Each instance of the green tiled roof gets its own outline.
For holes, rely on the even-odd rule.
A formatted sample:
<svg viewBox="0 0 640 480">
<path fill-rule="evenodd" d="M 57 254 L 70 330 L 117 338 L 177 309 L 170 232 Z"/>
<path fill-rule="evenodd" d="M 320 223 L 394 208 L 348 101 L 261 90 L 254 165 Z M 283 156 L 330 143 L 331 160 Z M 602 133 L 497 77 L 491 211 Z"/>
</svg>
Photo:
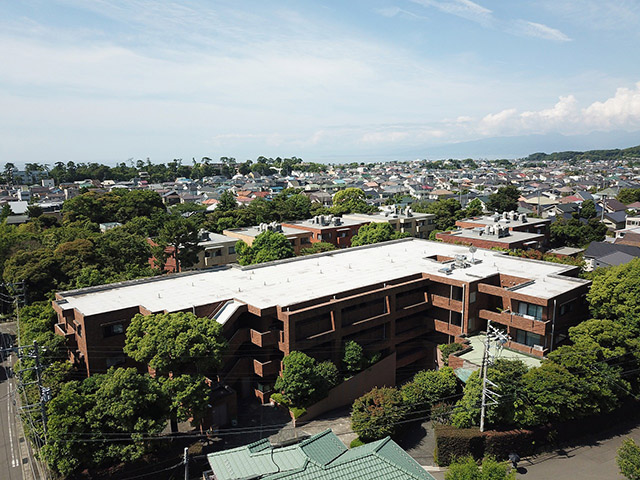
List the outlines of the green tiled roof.
<svg viewBox="0 0 640 480">
<path fill-rule="evenodd" d="M 385 439 L 348 450 L 331 430 L 327 430 L 298 444 L 280 448 L 271 447 L 267 439 L 250 445 L 208 455 L 209 462 L 217 480 L 246 480 L 259 478 L 263 480 L 366 480 L 381 478 L 388 480 L 435 480 L 421 466 L 390 438 Z"/>
</svg>

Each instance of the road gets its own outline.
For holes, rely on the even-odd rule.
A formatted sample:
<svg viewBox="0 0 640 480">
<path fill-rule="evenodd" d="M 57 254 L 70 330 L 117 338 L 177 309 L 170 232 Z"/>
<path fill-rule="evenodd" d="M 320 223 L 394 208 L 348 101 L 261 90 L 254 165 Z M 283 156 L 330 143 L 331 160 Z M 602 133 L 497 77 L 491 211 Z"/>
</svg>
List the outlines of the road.
<svg viewBox="0 0 640 480">
<path fill-rule="evenodd" d="M 20 445 L 19 427 L 16 413 L 15 396 L 15 379 L 11 378 L 10 368 L 16 356 L 2 356 L 2 364 L 0 368 L 0 478 L 10 480 L 23 480 L 22 467 L 22 459 Z M 0 329 L 1 340 L 0 346 L 6 347 L 12 344 L 14 337 L 13 332 L 14 324 L 1 324 Z"/>
</svg>

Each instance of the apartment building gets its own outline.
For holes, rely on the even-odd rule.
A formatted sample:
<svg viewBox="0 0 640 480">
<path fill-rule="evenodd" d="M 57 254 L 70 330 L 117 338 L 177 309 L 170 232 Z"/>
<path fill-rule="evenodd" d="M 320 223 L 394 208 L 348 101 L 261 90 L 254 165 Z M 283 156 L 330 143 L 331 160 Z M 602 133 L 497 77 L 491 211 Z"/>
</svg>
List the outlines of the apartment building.
<svg viewBox="0 0 640 480">
<path fill-rule="evenodd" d="M 507 228 L 511 232 L 524 232 L 532 234 L 543 235 L 544 239 L 542 245 L 548 245 L 550 236 L 550 229 L 551 219 L 531 218 L 524 214 L 519 214 L 512 211 L 499 214 L 497 213 L 493 215 L 468 218 L 456 221 L 455 225 L 460 228 L 469 228 L 473 229 L 478 228 L 485 228 L 486 226 Z"/>
<path fill-rule="evenodd" d="M 358 221 L 366 223 L 388 223 L 392 225 L 396 231 L 403 233 L 407 233 L 416 238 L 428 239 L 430 232 L 435 229 L 435 215 L 432 214 L 418 213 L 413 212 L 410 207 L 401 208 L 397 206 L 389 207 L 383 211 L 372 214 L 345 214 L 342 218 L 346 221 Z"/>
<path fill-rule="evenodd" d="M 568 328 L 587 317 L 585 298 L 590 282 L 577 278 L 578 269 L 570 266 L 511 257 L 498 252 L 479 249 L 471 255 L 467 247 L 415 239 L 395 241 L 245 267 L 238 266 L 145 279 L 57 293 L 53 306 L 58 315 L 56 333 L 66 336 L 70 359 L 89 375 L 102 372 L 112 365 L 133 364 L 122 353 L 126 329 L 133 315 L 184 311 L 215 318 L 221 325 L 230 345 L 219 378 L 242 396 L 255 396 L 266 403 L 281 366 L 281 358 L 294 350 L 301 350 L 320 360 L 329 359 L 340 365 L 345 342 L 355 339 L 368 353 L 394 354 L 397 378 L 402 379 L 419 369 L 434 368 L 437 344 L 463 340 L 461 336 L 485 330 L 488 320 L 503 327 L 511 338 L 507 348 L 540 358 L 566 338 Z"/>
<path fill-rule="evenodd" d="M 286 228 L 303 230 L 311 233 L 310 239 L 311 243 L 325 242 L 330 243 L 339 248 L 346 248 L 351 246 L 351 238 L 356 235 L 360 227 L 368 223 L 366 221 L 335 217 L 332 215 L 319 215 L 310 219 L 301 221 L 281 223 Z"/>
<path fill-rule="evenodd" d="M 275 222 L 265 223 L 256 226 L 224 230 L 223 235 L 234 238 L 238 240 L 242 240 L 250 247 L 258 235 L 268 230 L 280 233 L 284 235 L 290 241 L 296 255 L 300 255 L 301 249 L 309 246 L 312 242 L 311 238 L 312 232 L 295 228 L 291 228 Z"/>
<path fill-rule="evenodd" d="M 505 225 L 486 225 L 485 227 L 465 228 L 444 232 L 440 232 L 436 234 L 436 238 L 446 243 L 451 243 L 489 249 L 493 248 L 514 249 L 539 249 L 545 242 L 545 235 L 520 231 L 512 231 Z"/>
</svg>

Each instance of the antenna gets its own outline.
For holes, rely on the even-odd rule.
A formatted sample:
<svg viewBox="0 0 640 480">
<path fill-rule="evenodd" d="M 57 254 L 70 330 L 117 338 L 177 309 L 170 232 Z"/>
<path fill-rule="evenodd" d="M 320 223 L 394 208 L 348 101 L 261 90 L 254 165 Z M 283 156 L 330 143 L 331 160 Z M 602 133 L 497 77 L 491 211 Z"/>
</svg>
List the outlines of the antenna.
<svg viewBox="0 0 640 480">
<path fill-rule="evenodd" d="M 475 264 L 475 260 L 474 255 L 477 250 L 477 247 L 473 245 L 469 247 L 469 251 L 471 254 L 472 258 L 471 263 L 474 264 Z"/>
</svg>

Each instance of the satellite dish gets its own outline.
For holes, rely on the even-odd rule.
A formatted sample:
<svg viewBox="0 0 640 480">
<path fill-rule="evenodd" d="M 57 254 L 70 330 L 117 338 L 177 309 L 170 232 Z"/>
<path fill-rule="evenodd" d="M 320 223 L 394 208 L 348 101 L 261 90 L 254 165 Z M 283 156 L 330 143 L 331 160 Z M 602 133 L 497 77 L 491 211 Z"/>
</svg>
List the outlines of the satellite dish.
<svg viewBox="0 0 640 480">
<path fill-rule="evenodd" d="M 474 255 L 477 250 L 477 247 L 473 245 L 472 244 L 469 248 L 469 252 L 471 253 L 472 257 L 472 264 L 475 264 L 475 260 Z"/>
</svg>

